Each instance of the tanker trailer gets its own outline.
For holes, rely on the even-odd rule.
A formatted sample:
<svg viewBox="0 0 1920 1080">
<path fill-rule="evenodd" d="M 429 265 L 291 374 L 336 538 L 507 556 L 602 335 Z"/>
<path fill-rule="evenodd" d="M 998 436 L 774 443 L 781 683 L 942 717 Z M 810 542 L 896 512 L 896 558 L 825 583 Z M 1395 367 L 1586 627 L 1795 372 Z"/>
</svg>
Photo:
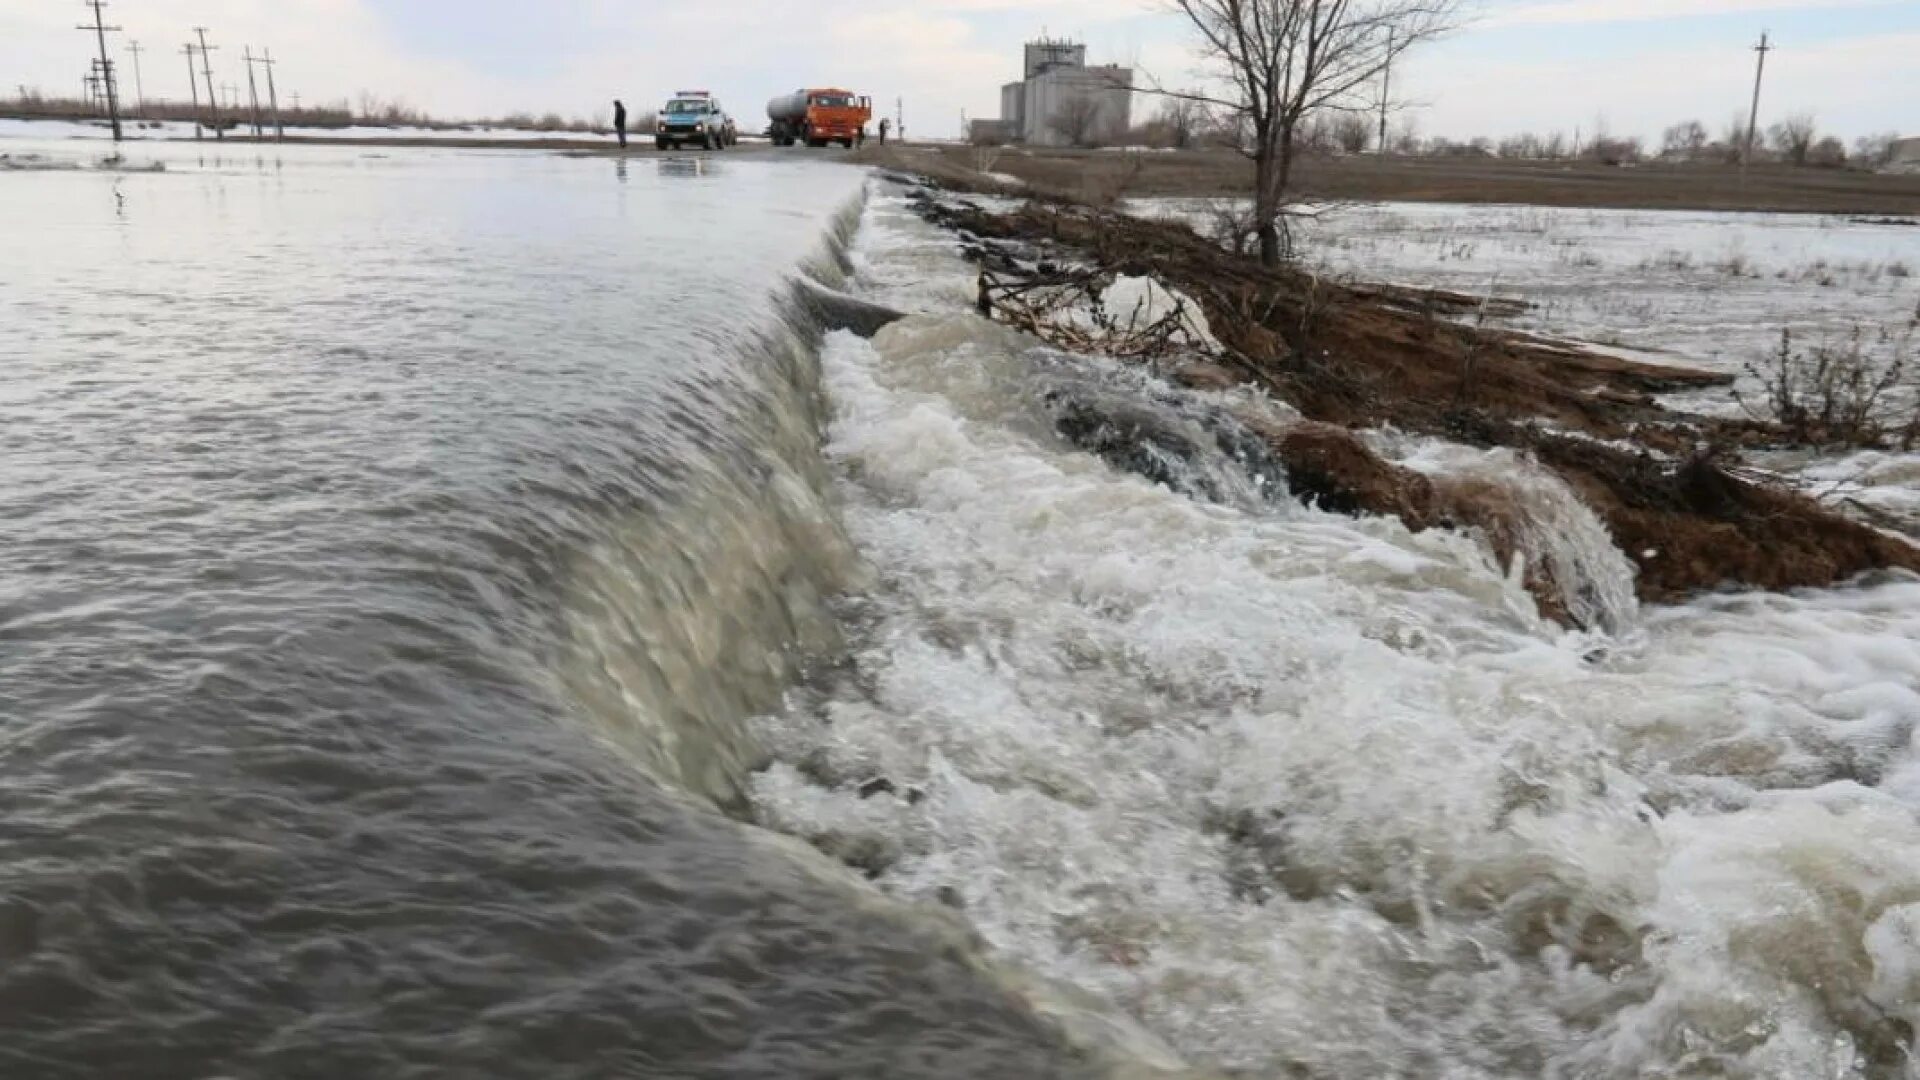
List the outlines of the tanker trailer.
<svg viewBox="0 0 1920 1080">
<path fill-rule="evenodd" d="M 791 146 L 800 141 L 811 147 L 821 147 L 837 141 L 849 149 L 864 138 L 864 130 L 872 115 L 871 99 L 845 90 L 828 88 L 802 90 L 775 98 L 768 103 L 769 135 L 775 146 Z"/>
</svg>

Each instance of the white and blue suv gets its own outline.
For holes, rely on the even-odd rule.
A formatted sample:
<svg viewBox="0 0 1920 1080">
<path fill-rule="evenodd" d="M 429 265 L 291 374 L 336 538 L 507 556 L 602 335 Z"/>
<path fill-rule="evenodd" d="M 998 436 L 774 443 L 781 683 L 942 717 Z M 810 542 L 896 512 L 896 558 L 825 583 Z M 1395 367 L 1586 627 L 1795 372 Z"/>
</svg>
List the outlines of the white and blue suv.
<svg viewBox="0 0 1920 1080">
<path fill-rule="evenodd" d="M 708 91 L 686 91 L 675 94 L 657 113 L 655 140 L 657 149 L 668 150 L 684 145 L 697 145 L 706 150 L 723 149 L 737 142 L 734 124 L 721 105 Z"/>
</svg>

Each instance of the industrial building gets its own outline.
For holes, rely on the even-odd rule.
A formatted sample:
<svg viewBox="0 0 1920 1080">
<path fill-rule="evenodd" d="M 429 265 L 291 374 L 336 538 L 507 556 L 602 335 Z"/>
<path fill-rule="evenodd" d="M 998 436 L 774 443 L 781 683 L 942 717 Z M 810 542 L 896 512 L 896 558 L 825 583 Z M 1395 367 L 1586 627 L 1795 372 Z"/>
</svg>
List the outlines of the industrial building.
<svg viewBox="0 0 1920 1080">
<path fill-rule="evenodd" d="M 1888 171 L 1907 173 L 1920 173 L 1920 138 L 1907 138 L 1894 141 L 1890 149 Z"/>
<path fill-rule="evenodd" d="M 971 133 L 977 141 L 1003 141 L 1045 146 L 1096 145 L 1117 141 L 1131 126 L 1134 71 L 1115 65 L 1087 66 L 1085 45 L 1072 42 L 1043 39 L 1025 45 L 1023 80 L 1003 85 L 1000 120 L 976 122 Z"/>
</svg>

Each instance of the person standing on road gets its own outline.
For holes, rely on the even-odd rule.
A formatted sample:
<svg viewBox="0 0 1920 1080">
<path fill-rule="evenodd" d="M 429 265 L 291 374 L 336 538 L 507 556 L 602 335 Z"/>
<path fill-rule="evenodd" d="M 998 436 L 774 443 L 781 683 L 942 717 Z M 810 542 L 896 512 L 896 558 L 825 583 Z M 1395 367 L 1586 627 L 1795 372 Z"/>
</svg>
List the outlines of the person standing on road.
<svg viewBox="0 0 1920 1080">
<path fill-rule="evenodd" d="M 622 101 L 617 99 L 614 102 L 614 124 L 620 147 L 624 150 L 627 146 L 627 111 Z"/>
<path fill-rule="evenodd" d="M 884 147 L 887 143 L 890 127 L 890 120 L 884 117 L 880 120 L 879 127 L 879 137 L 880 145 Z"/>
</svg>

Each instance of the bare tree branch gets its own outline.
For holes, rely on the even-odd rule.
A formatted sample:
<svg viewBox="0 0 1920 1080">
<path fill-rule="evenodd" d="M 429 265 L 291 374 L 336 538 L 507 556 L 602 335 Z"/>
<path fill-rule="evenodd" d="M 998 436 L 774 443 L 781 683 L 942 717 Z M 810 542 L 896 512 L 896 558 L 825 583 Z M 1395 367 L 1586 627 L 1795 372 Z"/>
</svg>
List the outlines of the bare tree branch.
<svg viewBox="0 0 1920 1080">
<path fill-rule="evenodd" d="M 1237 100 L 1228 103 L 1209 98 L 1207 103 L 1229 107 L 1246 122 L 1256 169 L 1253 220 L 1263 262 L 1273 266 L 1284 256 L 1279 220 L 1290 189 L 1299 130 L 1308 118 L 1323 112 L 1359 111 L 1373 107 L 1361 91 L 1375 85 L 1401 54 L 1454 28 L 1460 20 L 1461 0 L 1169 0 L 1170 7 L 1188 20 L 1199 34 L 1201 52 L 1223 83 L 1232 87 Z"/>
</svg>

